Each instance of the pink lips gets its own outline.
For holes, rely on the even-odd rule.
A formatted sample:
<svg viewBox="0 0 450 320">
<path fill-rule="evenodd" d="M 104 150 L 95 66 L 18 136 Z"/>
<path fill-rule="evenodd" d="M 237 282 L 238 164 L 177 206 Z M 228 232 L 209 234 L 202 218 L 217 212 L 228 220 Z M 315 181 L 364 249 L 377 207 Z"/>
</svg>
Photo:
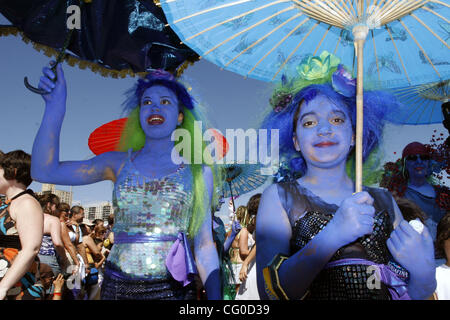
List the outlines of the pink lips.
<svg viewBox="0 0 450 320">
<path fill-rule="evenodd" d="M 159 125 L 163 123 L 164 123 L 165 119 L 164 117 L 160 115 L 155 114 L 148 117 L 147 122 L 150 125 Z"/>
<path fill-rule="evenodd" d="M 338 144 L 330 141 L 325 141 L 314 145 L 316 147 L 321 147 L 319 148 L 328 147 Z"/>
</svg>

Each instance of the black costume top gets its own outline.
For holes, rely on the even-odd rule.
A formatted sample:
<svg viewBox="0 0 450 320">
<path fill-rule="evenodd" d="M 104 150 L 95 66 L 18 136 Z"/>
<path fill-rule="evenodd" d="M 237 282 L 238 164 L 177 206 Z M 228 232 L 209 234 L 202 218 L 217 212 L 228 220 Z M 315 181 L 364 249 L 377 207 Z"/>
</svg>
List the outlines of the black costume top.
<svg viewBox="0 0 450 320">
<path fill-rule="evenodd" d="M 292 228 L 292 237 L 290 243 L 291 256 L 302 249 L 312 238 L 322 230 L 333 217 L 338 208 L 338 205 L 326 203 L 307 189 L 301 186 L 295 181 L 278 183 L 278 191 L 281 203 L 288 215 Z M 346 259 L 363 259 L 378 264 L 388 265 L 400 279 L 405 280 L 408 276 L 407 271 L 392 261 L 392 257 L 387 247 L 386 242 L 393 230 L 393 221 L 395 220 L 394 209 L 391 195 L 382 189 L 364 188 L 374 199 L 375 212 L 373 233 L 360 238 L 356 241 L 341 248 L 333 255 L 330 262 Z M 368 285 L 375 270 L 369 269 L 369 265 L 353 263 L 346 265 L 325 267 L 313 281 L 309 288 L 305 299 L 347 300 L 360 299 L 391 299 L 390 294 L 385 284 L 381 283 L 375 287 Z"/>
</svg>

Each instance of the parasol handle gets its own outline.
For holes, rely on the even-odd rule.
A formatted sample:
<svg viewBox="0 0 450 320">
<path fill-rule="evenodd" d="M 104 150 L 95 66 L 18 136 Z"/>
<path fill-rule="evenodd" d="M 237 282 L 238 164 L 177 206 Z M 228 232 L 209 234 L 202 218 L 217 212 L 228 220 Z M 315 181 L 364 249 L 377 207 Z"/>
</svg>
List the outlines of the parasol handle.
<svg viewBox="0 0 450 320">
<path fill-rule="evenodd" d="M 34 87 L 30 84 L 27 77 L 24 77 L 24 84 L 26 88 L 34 93 L 42 95 L 49 93 L 46 90 Z M 55 78 L 54 83 L 56 80 L 56 63 L 55 66 L 50 69 L 54 72 L 55 75 Z"/>
<path fill-rule="evenodd" d="M 231 197 L 233 208 L 233 212 L 236 212 L 234 200 L 232 191 L 231 180 L 229 182 L 228 180 L 229 184 Z M 233 219 L 234 221 L 234 218 Z"/>
<path fill-rule="evenodd" d="M 362 192 L 362 179 L 363 163 L 362 159 L 363 149 L 363 52 L 365 40 L 369 30 L 367 26 L 363 25 L 358 25 L 353 28 L 352 32 L 354 36 L 356 49 L 357 61 L 357 81 L 356 104 L 357 111 L 356 124 L 355 154 L 355 192 Z"/>
<path fill-rule="evenodd" d="M 57 74 L 56 69 L 58 64 L 64 60 L 66 50 L 70 43 L 74 29 L 70 29 L 70 30 L 67 35 L 65 41 L 61 50 L 58 54 L 56 61 L 56 63 L 52 66 L 51 70 L 55 75 L 53 82 L 56 82 L 57 78 Z M 27 77 L 24 78 L 24 83 L 25 87 L 34 93 L 42 95 L 49 93 L 46 90 L 34 87 L 30 84 Z M 83 2 L 80 3 L 83 4 Z"/>
</svg>

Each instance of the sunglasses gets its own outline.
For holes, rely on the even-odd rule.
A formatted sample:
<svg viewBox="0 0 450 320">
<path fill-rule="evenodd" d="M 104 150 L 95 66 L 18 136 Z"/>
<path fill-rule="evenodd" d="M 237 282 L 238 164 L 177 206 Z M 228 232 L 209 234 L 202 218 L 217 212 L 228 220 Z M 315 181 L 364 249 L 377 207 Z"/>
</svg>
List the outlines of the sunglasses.
<svg viewBox="0 0 450 320">
<path fill-rule="evenodd" d="M 428 155 L 410 155 L 406 157 L 406 160 L 412 161 L 416 161 L 419 157 L 422 161 L 430 160 L 430 156 Z"/>
</svg>

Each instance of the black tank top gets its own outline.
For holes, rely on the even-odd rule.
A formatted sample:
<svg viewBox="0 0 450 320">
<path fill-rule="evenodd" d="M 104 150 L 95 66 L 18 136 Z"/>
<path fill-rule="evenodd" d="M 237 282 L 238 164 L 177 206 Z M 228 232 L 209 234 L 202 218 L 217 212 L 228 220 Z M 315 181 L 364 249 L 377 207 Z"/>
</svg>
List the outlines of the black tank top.
<svg viewBox="0 0 450 320">
<path fill-rule="evenodd" d="M 333 217 L 338 208 L 337 205 L 327 203 L 307 189 L 299 185 L 296 181 L 278 183 L 278 191 L 281 203 L 288 215 L 292 229 L 292 237 L 290 243 L 291 256 L 303 248 L 312 238 L 322 230 Z M 395 264 L 387 247 L 386 242 L 393 230 L 393 223 L 395 216 L 391 194 L 383 189 L 369 188 L 363 188 L 374 198 L 375 216 L 374 228 L 372 234 L 360 238 L 356 241 L 341 248 L 333 255 L 330 262 L 343 259 L 364 259 L 375 263 L 388 265 L 402 278 L 407 277 L 406 270 Z M 369 277 L 374 273 L 365 265 L 354 264 L 350 265 L 340 266 L 323 269 L 313 281 L 305 299 L 334 300 L 376 299 L 389 299 L 390 297 L 387 287 L 382 284 L 379 289 L 369 288 L 368 283 Z"/>
</svg>

